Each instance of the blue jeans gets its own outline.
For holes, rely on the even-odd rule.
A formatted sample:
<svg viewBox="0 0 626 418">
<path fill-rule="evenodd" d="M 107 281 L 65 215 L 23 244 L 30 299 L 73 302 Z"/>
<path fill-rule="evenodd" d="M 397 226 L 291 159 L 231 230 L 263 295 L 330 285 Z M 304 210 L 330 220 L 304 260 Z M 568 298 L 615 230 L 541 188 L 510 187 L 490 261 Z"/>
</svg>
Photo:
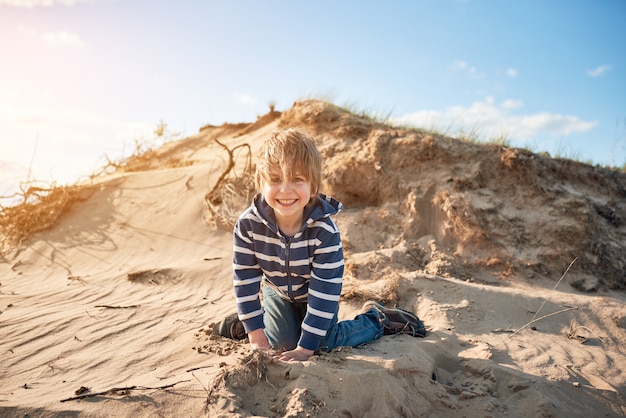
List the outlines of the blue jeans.
<svg viewBox="0 0 626 418">
<path fill-rule="evenodd" d="M 265 332 L 272 349 L 291 350 L 297 346 L 301 332 L 301 324 L 306 314 L 307 306 L 306 302 L 291 302 L 280 297 L 271 287 L 263 285 L 262 289 L 264 300 L 264 318 Z M 384 331 L 377 312 L 373 308 L 356 316 L 353 320 L 338 321 L 337 313 L 334 316 L 326 335 L 321 341 L 318 350 L 329 352 L 335 348 L 345 346 L 353 347 L 370 342 L 381 337 Z"/>
</svg>

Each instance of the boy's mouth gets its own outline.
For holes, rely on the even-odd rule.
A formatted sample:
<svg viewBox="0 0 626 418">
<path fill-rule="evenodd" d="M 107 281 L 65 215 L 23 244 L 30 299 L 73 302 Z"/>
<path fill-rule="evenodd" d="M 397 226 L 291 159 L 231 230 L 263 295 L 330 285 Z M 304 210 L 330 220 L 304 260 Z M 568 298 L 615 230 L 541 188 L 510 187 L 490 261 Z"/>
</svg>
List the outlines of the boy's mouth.
<svg viewBox="0 0 626 418">
<path fill-rule="evenodd" d="M 287 199 L 289 200 L 281 199 L 277 199 L 277 202 L 283 206 L 290 206 L 294 204 L 297 200 L 298 199 Z"/>
</svg>

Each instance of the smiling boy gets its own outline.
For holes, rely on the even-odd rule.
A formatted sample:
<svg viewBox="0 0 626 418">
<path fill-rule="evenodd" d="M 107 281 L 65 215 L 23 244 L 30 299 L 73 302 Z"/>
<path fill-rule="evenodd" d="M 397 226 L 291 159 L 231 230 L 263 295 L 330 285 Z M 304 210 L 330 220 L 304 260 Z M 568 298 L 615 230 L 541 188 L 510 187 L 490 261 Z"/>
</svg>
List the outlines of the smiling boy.
<svg viewBox="0 0 626 418">
<path fill-rule="evenodd" d="M 341 203 L 331 197 L 320 193 L 322 169 L 322 158 L 309 134 L 299 128 L 273 132 L 262 146 L 257 157 L 255 180 L 258 193 L 250 207 L 240 215 L 234 229 L 233 273 L 238 318 L 242 323 L 253 350 L 277 350 L 276 358 L 287 361 L 305 361 L 317 350 L 328 351 L 340 346 L 356 346 L 376 339 L 384 334 L 403 333 L 423 337 L 425 333 L 423 323 L 413 313 L 399 309 L 387 308 L 375 302 L 366 302 L 361 313 L 352 320 L 338 322 L 337 316 L 344 268 L 343 250 L 339 230 L 331 217 L 342 209 Z"/>
</svg>

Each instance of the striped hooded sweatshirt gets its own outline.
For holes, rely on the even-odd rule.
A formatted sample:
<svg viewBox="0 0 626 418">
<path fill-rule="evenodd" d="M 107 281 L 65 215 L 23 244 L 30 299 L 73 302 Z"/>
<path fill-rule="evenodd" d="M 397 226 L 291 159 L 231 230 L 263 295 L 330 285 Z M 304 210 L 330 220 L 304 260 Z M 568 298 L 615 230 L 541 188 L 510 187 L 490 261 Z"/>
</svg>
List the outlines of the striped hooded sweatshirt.
<svg viewBox="0 0 626 418">
<path fill-rule="evenodd" d="M 329 328 L 332 317 L 337 313 L 342 284 L 344 265 L 343 253 L 339 230 L 331 217 L 343 208 L 339 201 L 322 194 L 304 210 L 304 221 L 300 231 L 292 237 L 286 236 L 279 230 L 273 210 L 263 198 L 261 194 L 257 194 L 252 204 L 238 219 L 234 228 L 234 243 L 233 260 L 234 286 L 238 315 L 247 332 L 264 327 L 263 314 L 259 295 L 262 281 L 273 288 L 282 298 L 294 302 L 307 302 L 307 312 L 301 326 L 302 330 L 298 346 L 315 351 Z"/>
</svg>

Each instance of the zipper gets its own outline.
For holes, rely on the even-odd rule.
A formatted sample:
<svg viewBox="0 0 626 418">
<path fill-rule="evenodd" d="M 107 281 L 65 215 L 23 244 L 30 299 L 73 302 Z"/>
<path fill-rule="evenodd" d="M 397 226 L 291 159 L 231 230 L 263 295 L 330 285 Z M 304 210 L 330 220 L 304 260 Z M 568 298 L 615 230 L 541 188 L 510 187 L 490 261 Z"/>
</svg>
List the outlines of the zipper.
<svg viewBox="0 0 626 418">
<path fill-rule="evenodd" d="M 290 270 L 290 250 L 291 238 L 285 238 L 284 242 L 286 246 L 285 251 L 285 267 L 287 276 L 288 284 L 287 291 L 288 289 L 288 295 L 291 302 L 295 301 L 293 292 L 293 288 L 292 278 Z"/>
</svg>

